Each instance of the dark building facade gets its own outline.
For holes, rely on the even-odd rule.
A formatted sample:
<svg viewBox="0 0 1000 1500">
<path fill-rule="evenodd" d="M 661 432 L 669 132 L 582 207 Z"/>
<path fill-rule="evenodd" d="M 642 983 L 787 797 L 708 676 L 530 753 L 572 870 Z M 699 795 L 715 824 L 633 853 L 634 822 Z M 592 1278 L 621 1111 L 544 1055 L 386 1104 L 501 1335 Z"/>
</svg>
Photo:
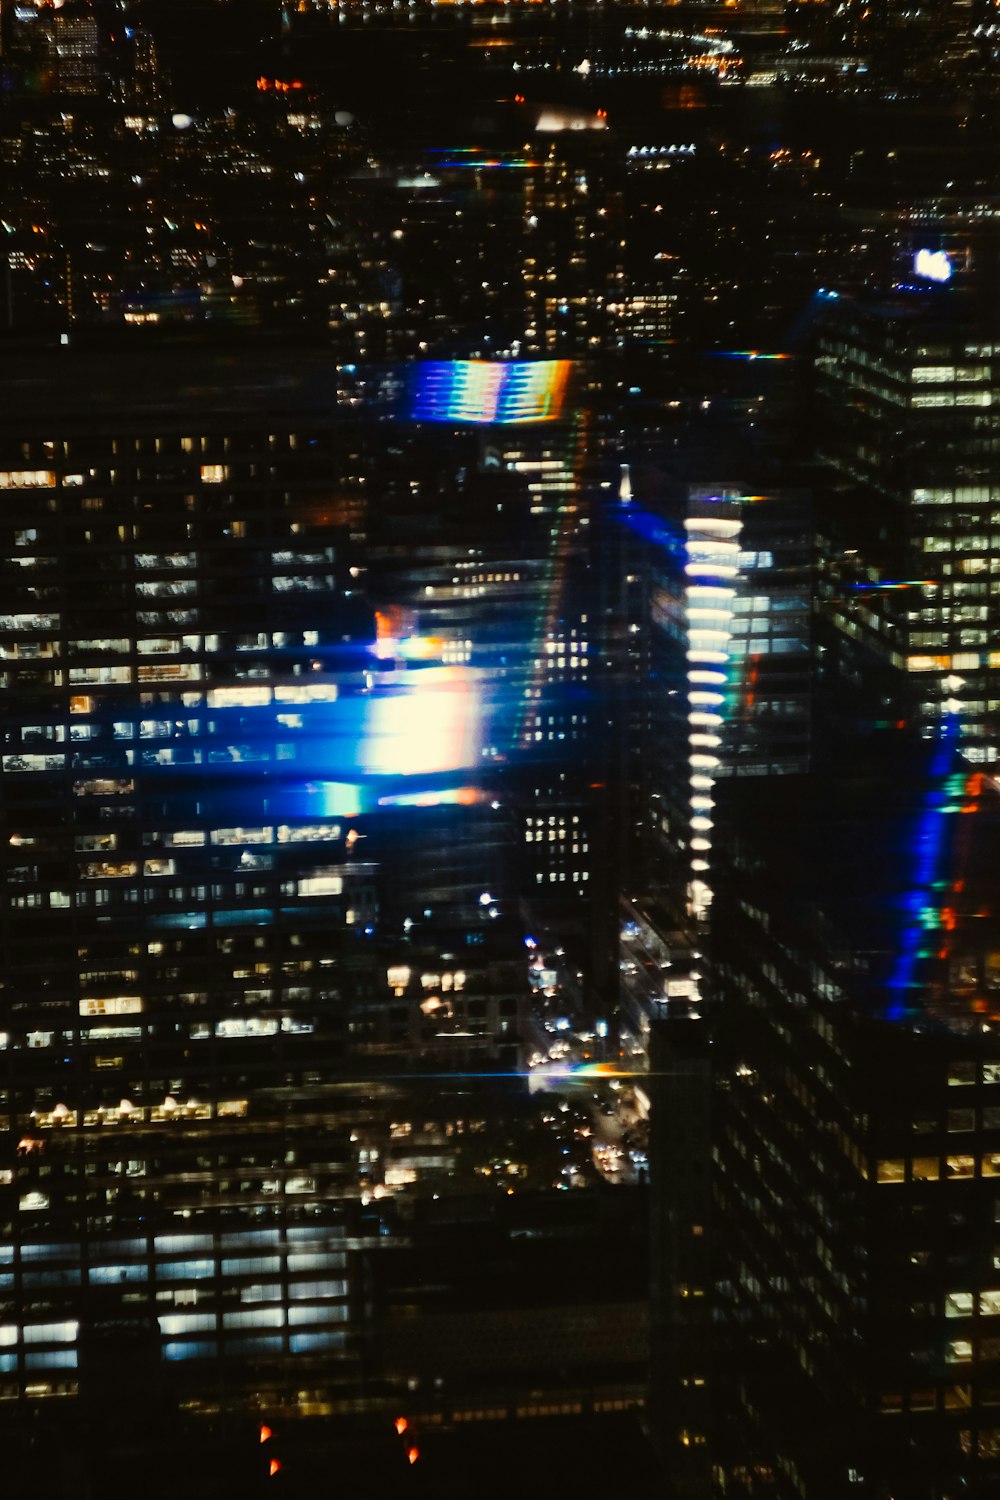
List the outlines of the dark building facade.
<svg viewBox="0 0 1000 1500">
<path fill-rule="evenodd" d="M 992 1022 L 997 982 L 989 872 L 997 811 L 995 791 L 962 764 L 952 732 L 914 778 L 905 746 L 897 743 L 837 778 L 725 790 L 730 856 L 718 874 L 711 954 L 712 999 L 717 1009 L 715 1160 L 719 1346 L 717 1461 L 735 1493 L 936 1497 L 994 1492 L 997 1458 L 993 1243 L 997 1051 Z"/>
</svg>

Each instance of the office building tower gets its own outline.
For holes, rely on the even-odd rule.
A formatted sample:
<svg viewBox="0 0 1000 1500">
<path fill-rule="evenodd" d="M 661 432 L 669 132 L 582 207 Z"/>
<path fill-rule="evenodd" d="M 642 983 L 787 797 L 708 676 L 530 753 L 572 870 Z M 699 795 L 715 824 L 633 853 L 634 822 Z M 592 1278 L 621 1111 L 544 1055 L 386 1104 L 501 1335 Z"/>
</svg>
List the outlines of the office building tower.
<svg viewBox="0 0 1000 1500">
<path fill-rule="evenodd" d="M 58 92 L 68 95 L 97 96 L 101 91 L 100 29 L 96 13 L 88 6 L 70 4 L 62 9 L 56 10 L 50 21 L 50 50 L 55 76 L 55 87 Z"/>
<path fill-rule="evenodd" d="M 650 469 L 630 477 L 614 514 L 623 538 L 621 565 L 630 597 L 625 637 L 630 653 L 627 693 L 641 705 L 639 728 L 641 753 L 633 763 L 632 818 L 637 848 L 629 863 L 675 912 L 673 926 L 684 926 L 681 913 L 688 908 L 699 921 L 709 900 L 713 791 L 718 777 L 802 773 L 809 765 L 812 656 L 810 609 L 813 543 L 810 496 L 793 490 L 754 494 L 740 484 L 686 485 Z"/>
<path fill-rule="evenodd" d="M 981 283 L 950 292 L 950 253 L 934 246 L 909 253 L 908 284 L 882 300 L 823 296 L 818 332 L 818 447 L 835 476 L 818 504 L 822 618 L 812 642 L 809 506 L 790 496 L 773 534 L 787 550 L 739 535 L 739 585 L 716 625 L 718 648 L 742 659 L 741 692 L 708 708 L 720 715 L 704 809 L 709 921 L 698 945 L 699 996 L 712 1042 L 710 1151 L 702 1139 L 701 1165 L 714 1179 L 709 1293 L 717 1299 L 709 1429 L 719 1490 L 779 1496 L 990 1494 L 997 1483 L 991 1338 L 992 1264 L 993 1080 L 990 846 L 998 808 L 982 769 L 996 756 L 988 686 L 992 357 Z M 646 992 L 652 1056 L 661 1017 L 693 1001 L 666 995 L 674 955 L 641 907 L 626 916 L 627 988 Z M 654 1345 L 683 1356 L 687 1324 L 670 1324 L 670 1278 L 654 1295 Z M 684 1193 L 662 1177 L 654 1194 L 654 1219 L 683 1222 Z M 689 1070 L 670 1061 L 659 1107 L 668 1115 Z M 766 661 L 773 706 L 759 718 L 753 711 L 758 670 Z M 677 1371 L 667 1358 L 653 1388 L 662 1394 Z M 698 1364 L 689 1349 L 679 1373 L 690 1377 Z M 657 1262 L 672 1273 L 670 1236 Z"/>
<path fill-rule="evenodd" d="M 388 1073 L 401 1066 L 466 1066 L 513 1050 L 525 965 L 509 963 L 511 924 L 481 905 L 480 837 L 453 823 L 450 864 L 442 876 L 426 822 L 403 835 L 398 822 L 411 802 L 415 821 L 453 803 L 478 767 L 473 681 L 461 664 L 410 664 L 378 653 L 371 601 L 356 592 L 358 440 L 330 409 L 335 372 L 323 355 L 167 353 L 95 357 L 63 349 L 21 360 L 5 401 L 0 479 L 4 494 L 3 735 L 4 1162 L 2 1251 L 8 1296 L 0 1353 L 1 1394 L 75 1396 L 104 1364 L 92 1352 L 102 1327 L 138 1328 L 149 1356 L 137 1374 L 174 1370 L 173 1387 L 239 1403 L 255 1392 L 332 1388 L 358 1367 L 361 1306 L 352 1268 L 362 1203 L 448 1168 L 448 1160 L 384 1163 L 393 1122 L 408 1117 Z M 409 861 L 407 913 L 387 872 L 392 861 Z M 448 942 L 432 926 L 442 884 Z"/>
<path fill-rule="evenodd" d="M 992 1019 L 997 989 L 991 858 L 998 809 L 994 787 L 963 761 L 953 720 L 921 755 L 904 735 L 847 748 L 838 775 L 726 784 L 718 798 L 730 856 L 716 870 L 709 995 L 715 1016 L 715 1245 L 718 1306 L 716 1463 L 736 1493 L 801 1496 L 993 1494 L 997 1483 L 1000 1342 L 992 1336 L 997 1274 L 994 1250 L 998 1056 Z"/>
<path fill-rule="evenodd" d="M 155 38 L 149 29 L 141 26 L 124 27 L 124 43 L 123 92 L 125 102 L 132 107 L 143 108 L 155 108 L 163 103 L 163 81 L 159 64 Z"/>
<path fill-rule="evenodd" d="M 674 486 L 672 512 L 661 494 L 659 516 L 639 509 L 630 478 L 620 515 L 636 540 L 633 557 L 645 556 L 644 611 L 637 632 L 648 654 L 648 811 L 644 821 L 649 885 L 626 887 L 621 906 L 619 1044 L 623 1065 L 641 1075 L 636 1086 L 649 1103 L 651 1122 L 651 1427 L 674 1494 L 694 1500 L 712 1493 L 714 1417 L 714 1249 L 716 1232 L 712 1208 L 717 1074 L 712 1045 L 721 1022 L 710 962 L 712 934 L 728 918 L 715 910 L 716 877 L 731 859 L 731 827 L 724 814 L 727 785 L 756 790 L 795 783 L 810 761 L 812 532 L 808 497 L 802 493 L 748 494 L 735 485 Z"/>
</svg>

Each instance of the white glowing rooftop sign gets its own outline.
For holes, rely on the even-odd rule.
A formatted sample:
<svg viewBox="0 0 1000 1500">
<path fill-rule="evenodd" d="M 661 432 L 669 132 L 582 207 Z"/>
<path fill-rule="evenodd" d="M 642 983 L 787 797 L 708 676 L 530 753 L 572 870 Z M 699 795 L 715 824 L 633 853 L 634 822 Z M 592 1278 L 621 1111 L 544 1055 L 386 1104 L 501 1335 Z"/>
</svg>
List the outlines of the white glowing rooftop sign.
<svg viewBox="0 0 1000 1500">
<path fill-rule="evenodd" d="M 923 247 L 917 251 L 914 257 L 913 268 L 915 274 L 925 279 L 941 283 L 947 282 L 953 274 L 953 267 L 949 257 L 943 250 L 933 251 Z"/>
</svg>

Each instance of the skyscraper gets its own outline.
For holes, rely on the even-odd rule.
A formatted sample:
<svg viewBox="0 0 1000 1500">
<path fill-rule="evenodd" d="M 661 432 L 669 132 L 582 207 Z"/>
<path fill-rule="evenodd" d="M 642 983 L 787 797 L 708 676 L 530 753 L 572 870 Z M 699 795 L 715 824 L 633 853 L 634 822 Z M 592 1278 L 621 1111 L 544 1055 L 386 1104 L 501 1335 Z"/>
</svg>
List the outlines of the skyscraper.
<svg viewBox="0 0 1000 1500">
<path fill-rule="evenodd" d="M 982 771 L 997 755 L 990 692 L 991 454 L 991 324 L 972 294 L 936 292 L 927 280 L 951 278 L 949 255 L 931 248 L 912 260 L 913 283 L 880 300 L 826 299 L 818 337 L 819 448 L 836 475 L 820 506 L 821 623 L 810 695 L 818 731 L 811 774 L 718 784 L 707 992 L 715 1044 L 713 1148 L 717 1317 L 716 1457 L 727 1484 L 774 1495 L 904 1494 L 915 1497 L 993 1493 L 997 1452 L 989 1311 L 993 1303 L 994 992 L 990 854 L 997 811 L 994 787 Z"/>
<path fill-rule="evenodd" d="M 826 529 L 834 544 L 825 612 L 834 627 L 833 648 L 847 677 L 878 674 L 875 699 L 884 718 L 904 717 L 933 731 L 943 716 L 958 715 L 964 756 L 973 764 L 991 764 L 996 758 L 997 671 L 1000 663 L 996 650 L 997 480 L 993 406 L 997 399 L 996 339 L 980 300 L 947 286 L 954 272 L 947 251 L 922 248 L 912 256 L 909 287 L 890 298 L 830 300 L 823 313 L 817 359 L 821 422 L 820 453 L 835 475 Z"/>
<path fill-rule="evenodd" d="M 720 796 L 729 854 L 718 866 L 711 952 L 716 1054 L 715 1127 L 717 1317 L 716 1458 L 729 1483 L 747 1492 L 780 1495 L 990 1495 L 997 1485 L 996 1340 L 991 1334 L 997 1272 L 993 1244 L 997 1054 L 993 1019 L 996 991 L 993 918 L 986 914 L 997 809 L 995 791 L 958 756 L 955 726 L 946 726 L 932 750 L 916 755 L 901 735 L 880 750 L 852 747 L 838 775 L 750 784 L 733 781 Z"/>
<path fill-rule="evenodd" d="M 115 1315 L 143 1322 L 168 1364 L 193 1362 L 206 1389 L 225 1365 L 230 1391 L 265 1388 L 287 1362 L 317 1366 L 328 1381 L 352 1354 L 352 1283 L 345 1237 L 365 1185 L 391 1183 L 378 1161 L 395 1096 L 372 1075 L 434 1054 L 461 1061 L 505 1035 L 514 1046 L 519 981 L 500 959 L 481 891 L 484 832 L 453 862 L 449 943 L 421 936 L 433 914 L 434 861 L 410 872 L 414 921 L 405 922 L 380 871 L 393 857 L 392 811 L 430 784 L 432 805 L 478 756 L 472 688 L 463 666 L 396 667 L 377 652 L 370 608 L 352 586 L 351 434 L 334 430 L 331 363 L 322 358 L 272 361 L 125 356 L 98 384 L 88 355 L 64 350 L 22 364 L 5 415 L 4 753 L 3 757 L 6 1202 L 4 1240 L 12 1292 L 2 1357 L 7 1397 L 30 1386 L 72 1395 L 95 1324 Z M 39 377 L 48 392 L 43 411 L 33 399 Z"/>
</svg>

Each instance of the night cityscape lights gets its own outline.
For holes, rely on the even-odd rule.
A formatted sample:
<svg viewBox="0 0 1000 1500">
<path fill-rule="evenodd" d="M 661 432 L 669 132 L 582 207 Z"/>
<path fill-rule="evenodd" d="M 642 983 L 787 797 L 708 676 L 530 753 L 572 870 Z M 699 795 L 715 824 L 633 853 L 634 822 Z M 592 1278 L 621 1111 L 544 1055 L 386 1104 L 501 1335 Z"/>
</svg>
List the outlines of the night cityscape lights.
<svg viewBox="0 0 1000 1500">
<path fill-rule="evenodd" d="M 669 1500 L 993 1500 L 1000 1492 L 1000 178 L 1000 31 L 989 7 L 678 2 L 665 20 L 635 3 L 407 0 L 0 0 L 0 1434 L 5 1495 L 251 1500 L 256 1495 L 507 1500 L 648 1493 Z"/>
</svg>

